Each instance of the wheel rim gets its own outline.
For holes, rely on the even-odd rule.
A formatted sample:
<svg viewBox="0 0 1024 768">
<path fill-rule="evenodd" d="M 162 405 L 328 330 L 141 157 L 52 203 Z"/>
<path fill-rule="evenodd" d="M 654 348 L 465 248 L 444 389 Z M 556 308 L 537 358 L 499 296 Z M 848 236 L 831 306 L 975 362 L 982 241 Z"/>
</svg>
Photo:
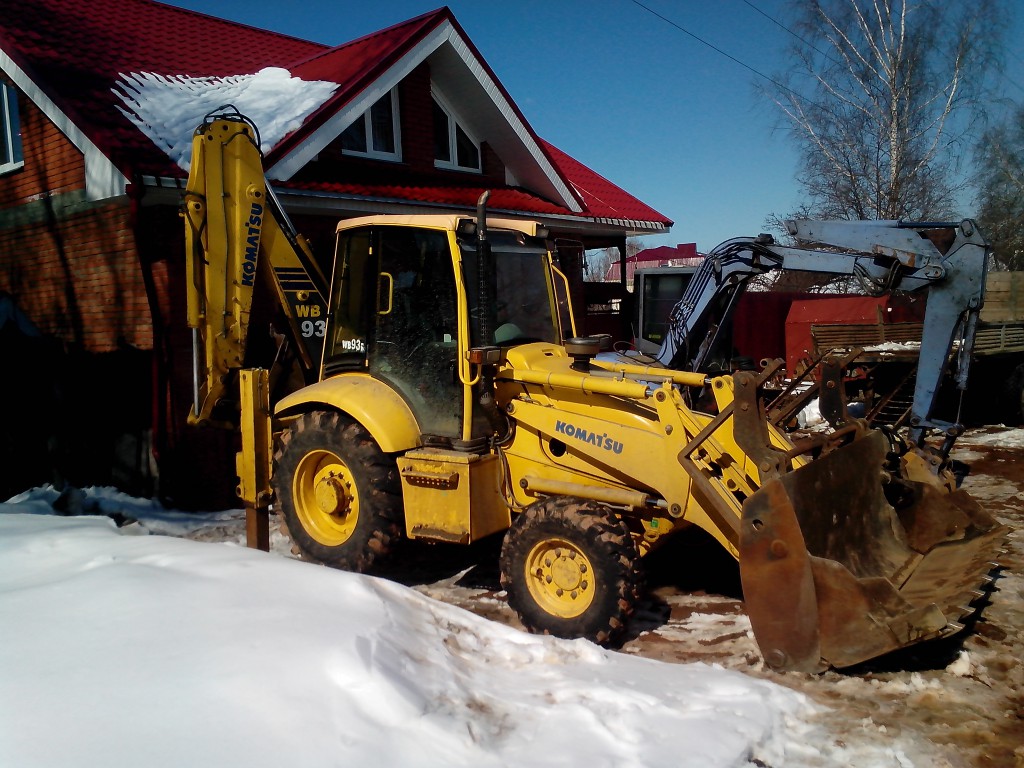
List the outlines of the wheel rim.
<svg viewBox="0 0 1024 768">
<path fill-rule="evenodd" d="M 594 600 L 594 574 L 591 562 L 580 548 L 565 539 L 546 539 L 535 546 L 530 552 L 526 560 L 526 581 L 533 599 L 549 614 L 563 618 L 574 618 L 584 613 Z"/>
<path fill-rule="evenodd" d="M 294 509 L 299 522 L 311 537 L 324 546 L 337 546 L 346 542 L 351 536 L 358 522 L 359 508 L 359 498 L 354 478 L 345 462 L 332 451 L 318 450 L 306 454 L 299 463 L 295 472 L 292 485 Z"/>
</svg>

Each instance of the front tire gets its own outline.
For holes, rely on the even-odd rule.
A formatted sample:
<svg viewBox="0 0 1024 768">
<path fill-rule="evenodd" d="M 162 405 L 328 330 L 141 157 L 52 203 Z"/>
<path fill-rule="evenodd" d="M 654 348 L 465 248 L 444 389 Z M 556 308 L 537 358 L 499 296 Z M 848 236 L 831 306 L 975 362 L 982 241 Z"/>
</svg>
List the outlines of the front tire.
<svg viewBox="0 0 1024 768">
<path fill-rule="evenodd" d="M 568 638 L 586 638 L 603 645 L 613 645 L 623 633 L 628 617 L 632 614 L 640 592 L 639 552 L 626 524 L 610 508 L 595 502 L 571 497 L 551 497 L 531 505 L 517 518 L 506 535 L 501 554 L 501 584 L 508 594 L 508 601 L 528 631 Z"/>
<path fill-rule="evenodd" d="M 360 424 L 337 412 L 312 412 L 299 417 L 284 434 L 274 460 L 274 488 L 284 522 L 293 540 L 303 556 L 330 566 L 363 573 L 378 559 L 386 556 L 401 534 L 402 505 L 395 461 L 384 453 L 366 430 Z"/>
</svg>

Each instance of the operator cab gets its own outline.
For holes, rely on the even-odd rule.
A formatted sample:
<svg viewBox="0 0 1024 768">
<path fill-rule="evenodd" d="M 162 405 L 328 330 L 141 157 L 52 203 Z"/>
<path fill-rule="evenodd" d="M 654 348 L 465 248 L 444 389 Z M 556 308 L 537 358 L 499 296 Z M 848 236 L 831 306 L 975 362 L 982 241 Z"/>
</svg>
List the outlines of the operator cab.
<svg viewBox="0 0 1024 768">
<path fill-rule="evenodd" d="M 555 344 L 561 341 L 561 309 L 567 306 L 567 299 L 557 297 L 552 276 L 552 254 L 532 223 L 489 220 L 488 237 L 493 255 L 495 306 L 479 307 L 479 281 L 473 220 L 448 216 L 426 217 L 379 216 L 342 222 L 338 225 L 335 263 L 329 303 L 331 322 L 324 354 L 323 378 L 345 372 L 363 372 L 384 382 L 404 398 L 417 420 L 424 443 L 444 443 L 487 434 L 485 424 L 474 412 L 473 375 L 465 354 L 470 347 L 480 345 L 478 320 L 482 313 L 492 313 L 493 343 L 504 346 L 540 341 Z"/>
</svg>

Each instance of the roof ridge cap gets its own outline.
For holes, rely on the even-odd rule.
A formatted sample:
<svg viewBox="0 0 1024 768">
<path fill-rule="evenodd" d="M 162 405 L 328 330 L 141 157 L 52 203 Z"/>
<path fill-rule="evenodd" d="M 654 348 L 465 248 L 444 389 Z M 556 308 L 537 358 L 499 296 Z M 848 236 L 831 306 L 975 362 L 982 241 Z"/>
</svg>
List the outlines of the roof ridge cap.
<svg viewBox="0 0 1024 768">
<path fill-rule="evenodd" d="M 450 9 L 444 7 L 425 13 L 413 18 L 398 22 L 384 29 L 374 31 L 359 37 L 334 46 L 327 46 L 321 51 L 297 62 L 293 62 L 290 66 L 297 68 L 310 63 L 318 59 L 349 47 L 354 46 L 396 31 L 404 27 L 422 26 L 426 20 L 435 18 L 439 21 L 446 18 L 451 20 L 452 16 Z"/>
</svg>

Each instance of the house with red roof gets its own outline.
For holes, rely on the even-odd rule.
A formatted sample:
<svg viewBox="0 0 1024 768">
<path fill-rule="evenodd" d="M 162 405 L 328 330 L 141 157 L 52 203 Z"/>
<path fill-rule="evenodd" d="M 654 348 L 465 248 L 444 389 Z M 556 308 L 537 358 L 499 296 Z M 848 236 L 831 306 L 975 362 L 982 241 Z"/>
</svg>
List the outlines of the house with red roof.
<svg viewBox="0 0 1024 768">
<path fill-rule="evenodd" d="M 550 229 L 582 303 L 582 255 L 585 249 L 615 247 L 624 255 L 626 237 L 667 232 L 672 221 L 539 137 L 449 10 L 442 8 L 334 48 L 147 0 L 36 0 L 10 4 L 0 16 L 0 289 L 42 335 L 20 339 L 14 326 L 0 328 L 4 375 L 0 396 L 20 415 L 0 433 L 0 460 L 7 469 L 21 467 L 0 494 L 45 481 L 117 485 L 136 492 L 161 492 L 181 504 L 230 502 L 233 448 L 228 439 L 183 427 L 192 398 L 191 342 L 184 318 L 184 229 L 178 214 L 189 161 L 190 133 L 213 108 L 232 102 L 260 128 L 267 175 L 284 207 L 317 253 L 329 253 L 337 220 L 366 214 L 472 212 L 482 191 L 489 190 L 491 212 L 538 220 Z"/>
<path fill-rule="evenodd" d="M 703 261 L 704 255 L 697 252 L 696 243 L 688 243 L 675 246 L 660 246 L 644 249 L 626 258 L 611 263 L 603 277 L 604 281 L 617 283 L 622 280 L 622 267 L 625 263 L 625 279 L 628 286 L 632 286 L 634 281 L 634 274 L 637 269 L 646 269 L 669 266 L 698 266 Z"/>
</svg>

